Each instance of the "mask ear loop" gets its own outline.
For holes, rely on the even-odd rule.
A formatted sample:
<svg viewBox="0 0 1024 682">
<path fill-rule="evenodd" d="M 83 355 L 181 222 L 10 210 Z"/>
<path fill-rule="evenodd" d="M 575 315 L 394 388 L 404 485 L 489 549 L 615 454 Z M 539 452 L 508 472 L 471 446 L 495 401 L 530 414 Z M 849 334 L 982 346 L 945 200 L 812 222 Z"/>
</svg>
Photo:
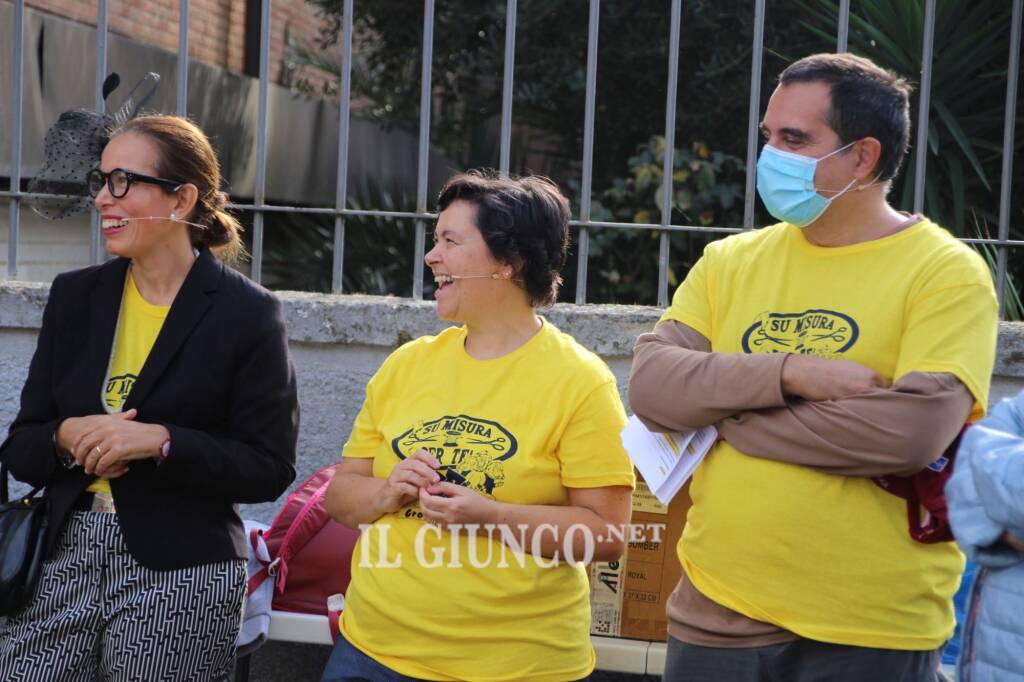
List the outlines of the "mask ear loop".
<svg viewBox="0 0 1024 682">
<path fill-rule="evenodd" d="M 869 187 L 880 184 L 884 184 L 885 181 L 880 181 L 879 179 L 882 173 L 880 171 L 872 181 L 866 184 L 854 188 L 854 191 L 861 191 Z"/>
<path fill-rule="evenodd" d="M 834 193 L 834 197 L 828 198 L 829 202 L 850 191 L 860 191 L 878 184 L 884 184 L 884 181 L 878 181 L 881 175 L 880 171 L 871 182 L 855 187 L 852 186 L 856 183 L 856 179 L 852 180 L 847 186 L 840 190 L 835 190 L 815 188 L 815 191 L 822 192 Z"/>
<path fill-rule="evenodd" d="M 857 181 L 854 178 L 849 184 L 841 190 L 824 189 L 815 187 L 816 192 L 823 192 L 834 193 L 834 195 L 827 200 L 832 201 L 848 191 L 861 191 L 877 184 L 882 184 L 879 180 L 882 173 L 880 171 L 871 182 L 852 188 L 853 184 Z M 856 140 L 833 151 L 826 155 L 815 160 L 816 165 L 822 161 L 843 151 L 853 146 L 858 140 Z"/>
</svg>

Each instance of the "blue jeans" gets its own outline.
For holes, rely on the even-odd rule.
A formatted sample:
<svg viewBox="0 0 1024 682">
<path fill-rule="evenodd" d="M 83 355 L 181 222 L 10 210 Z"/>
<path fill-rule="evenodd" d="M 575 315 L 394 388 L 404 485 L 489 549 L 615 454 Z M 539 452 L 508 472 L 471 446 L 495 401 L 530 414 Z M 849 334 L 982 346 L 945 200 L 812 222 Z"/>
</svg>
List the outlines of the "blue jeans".
<svg viewBox="0 0 1024 682">
<path fill-rule="evenodd" d="M 339 634 L 321 678 L 321 682 L 422 682 L 416 678 L 404 676 L 383 665 L 365 654 L 349 643 L 343 635 Z"/>
</svg>

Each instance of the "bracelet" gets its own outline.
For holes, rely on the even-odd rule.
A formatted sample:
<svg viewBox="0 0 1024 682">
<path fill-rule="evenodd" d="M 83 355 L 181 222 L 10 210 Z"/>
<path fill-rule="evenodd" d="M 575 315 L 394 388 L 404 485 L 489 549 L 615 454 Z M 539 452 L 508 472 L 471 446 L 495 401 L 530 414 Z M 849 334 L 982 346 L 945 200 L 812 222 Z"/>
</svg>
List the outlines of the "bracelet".
<svg viewBox="0 0 1024 682">
<path fill-rule="evenodd" d="M 166 460 L 169 454 L 171 445 L 171 440 L 169 437 L 160 447 L 158 463 L 162 463 L 165 459 Z"/>
</svg>

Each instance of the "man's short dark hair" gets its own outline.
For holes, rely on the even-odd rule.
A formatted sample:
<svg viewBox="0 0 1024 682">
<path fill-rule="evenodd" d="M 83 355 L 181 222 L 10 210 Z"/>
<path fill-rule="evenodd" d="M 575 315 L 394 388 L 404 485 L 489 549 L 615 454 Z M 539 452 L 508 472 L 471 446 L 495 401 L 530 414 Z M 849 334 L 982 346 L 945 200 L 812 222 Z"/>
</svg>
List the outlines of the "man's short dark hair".
<svg viewBox="0 0 1024 682">
<path fill-rule="evenodd" d="M 896 176 L 908 148 L 910 129 L 909 104 L 910 84 L 894 73 L 878 66 L 868 59 L 848 53 L 823 53 L 809 56 L 794 62 L 781 73 L 779 81 L 783 87 L 792 83 L 823 82 L 830 86 L 832 100 L 827 122 L 837 134 L 844 145 L 866 137 L 875 137 L 881 144 L 881 151 L 876 170 L 881 181 L 888 181 Z"/>
<path fill-rule="evenodd" d="M 438 201 L 438 212 L 443 211 L 456 200 L 466 201 L 476 207 L 476 225 L 495 259 L 512 265 L 516 271 L 516 278 L 521 280 L 532 305 L 536 307 L 550 306 L 555 302 L 562 280 L 559 272 L 566 262 L 569 242 L 569 202 L 554 182 L 543 176 L 512 178 L 490 171 L 475 170 L 451 177 L 442 189 Z"/>
</svg>

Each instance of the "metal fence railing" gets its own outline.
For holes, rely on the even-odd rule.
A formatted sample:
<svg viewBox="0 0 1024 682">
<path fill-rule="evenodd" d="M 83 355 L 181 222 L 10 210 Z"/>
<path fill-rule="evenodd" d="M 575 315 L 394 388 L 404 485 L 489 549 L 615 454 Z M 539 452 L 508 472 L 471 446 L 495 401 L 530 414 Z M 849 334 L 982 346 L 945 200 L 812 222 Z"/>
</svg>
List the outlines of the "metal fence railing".
<svg viewBox="0 0 1024 682">
<path fill-rule="evenodd" d="M 261 7 L 256 181 L 253 204 L 231 204 L 234 209 L 254 212 L 251 278 L 261 281 L 265 214 L 273 212 L 334 216 L 332 291 L 342 291 L 346 218 L 357 216 L 389 217 L 415 221 L 413 297 L 422 299 L 426 226 L 437 217 L 427 210 L 427 190 L 435 0 L 424 0 L 416 208 L 414 212 L 347 209 L 348 158 L 352 80 L 353 0 L 343 0 L 343 21 L 341 31 L 341 75 L 339 93 L 339 131 L 336 193 L 334 207 L 305 207 L 266 204 L 267 110 L 269 83 L 271 0 L 262 0 Z M 671 0 L 665 122 L 665 152 L 660 223 L 626 223 L 591 220 L 595 103 L 600 0 L 590 0 L 589 7 L 580 211 L 571 224 L 577 229 L 577 303 L 586 303 L 590 230 L 609 229 L 654 231 L 659 234 L 658 305 L 668 304 L 669 236 L 671 232 L 730 233 L 753 228 L 765 19 L 765 0 L 755 0 L 746 155 L 745 201 L 743 227 L 707 226 L 672 224 L 671 213 L 679 49 L 682 0 Z M 1013 0 L 1003 139 L 998 230 L 997 239 L 963 239 L 970 243 L 991 245 L 997 250 L 996 287 L 1003 312 L 1008 248 L 1024 246 L 1024 240 L 1010 240 L 1011 183 L 1021 42 L 1021 16 L 1023 0 Z M 18 270 L 19 217 L 22 201 L 31 195 L 21 191 L 21 161 L 23 41 L 25 0 L 14 0 L 12 105 L 11 188 L 0 196 L 11 201 L 7 277 L 15 280 Z M 924 202 L 936 0 L 926 0 L 915 160 L 914 210 L 920 211 Z M 513 85 L 517 0 L 506 0 L 505 44 L 500 133 L 500 172 L 509 172 L 513 105 Z M 186 114 L 188 84 L 189 0 L 179 0 L 180 14 L 178 56 L 177 112 Z M 98 0 L 96 39 L 96 108 L 105 105 L 100 90 L 107 71 L 108 0 Z M 850 0 L 840 0 L 836 50 L 846 51 L 849 30 Z M 90 246 L 92 263 L 99 263 L 101 247 L 98 217 L 93 215 Z"/>
</svg>

